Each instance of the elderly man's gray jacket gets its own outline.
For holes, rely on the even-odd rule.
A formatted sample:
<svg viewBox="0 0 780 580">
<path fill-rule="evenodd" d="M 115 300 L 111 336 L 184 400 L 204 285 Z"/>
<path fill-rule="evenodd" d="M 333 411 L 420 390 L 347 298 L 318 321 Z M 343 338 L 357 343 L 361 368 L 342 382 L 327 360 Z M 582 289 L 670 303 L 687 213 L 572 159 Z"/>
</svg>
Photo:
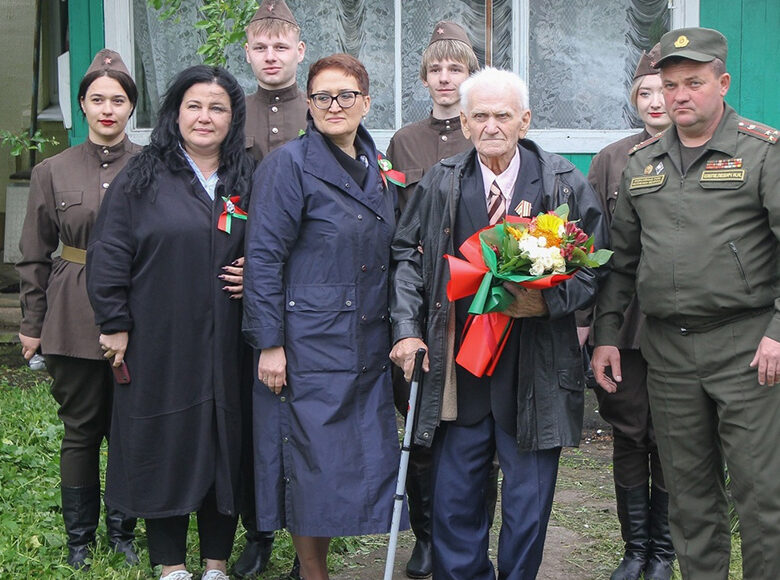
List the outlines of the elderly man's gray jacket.
<svg viewBox="0 0 780 580">
<path fill-rule="evenodd" d="M 446 352 L 448 341 L 447 322 L 451 306 L 445 293 L 450 271 L 442 255 L 454 254 L 452 228 L 455 223 L 463 179 L 479 170 L 474 149 L 441 161 L 425 175 L 399 222 L 392 245 L 393 283 L 390 300 L 394 342 L 407 337 L 422 338 L 429 348 L 430 368 L 424 379 L 419 417 L 415 430 L 414 443 L 430 446 L 439 423 L 446 372 Z M 596 270 L 580 269 L 573 278 L 542 293 L 549 311 L 548 317 L 519 319 L 515 324 L 521 324 L 520 380 L 518 386 L 517 440 L 520 449 L 529 450 L 578 445 L 582 429 L 584 389 L 583 365 L 576 332 L 574 312 L 592 304 L 599 280 L 606 274 L 606 267 Z M 544 151 L 530 140 L 521 140 L 519 144 L 539 157 L 542 176 L 542 194 L 533 201 L 533 215 L 554 209 L 565 202 L 570 206 L 569 219 L 580 220 L 579 225 L 588 233 L 594 235 L 596 248 L 608 247 L 608 230 L 600 203 L 584 176 L 566 159 Z"/>
</svg>

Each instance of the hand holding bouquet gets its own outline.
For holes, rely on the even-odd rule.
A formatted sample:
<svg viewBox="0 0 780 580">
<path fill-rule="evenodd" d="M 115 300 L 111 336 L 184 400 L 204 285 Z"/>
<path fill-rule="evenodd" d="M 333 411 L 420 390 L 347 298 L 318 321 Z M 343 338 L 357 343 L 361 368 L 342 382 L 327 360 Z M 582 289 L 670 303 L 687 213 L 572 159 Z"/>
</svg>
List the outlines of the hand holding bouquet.
<svg viewBox="0 0 780 580">
<path fill-rule="evenodd" d="M 594 251 L 593 238 L 581 230 L 575 221 L 568 221 L 569 206 L 565 204 L 555 210 L 531 219 L 511 216 L 501 224 L 484 228 L 471 236 L 459 249 L 468 261 L 447 255 L 451 276 L 447 289 L 448 298 L 452 301 L 474 294 L 474 298 L 469 309 L 470 317 L 464 330 L 464 338 L 456 362 L 477 376 L 492 374 L 514 320 L 501 313 L 515 298 L 501 286 L 505 280 L 528 288 L 539 289 L 550 288 L 572 277 L 578 268 L 585 267 L 594 268 L 604 265 L 612 255 L 611 250 L 601 249 Z"/>
</svg>

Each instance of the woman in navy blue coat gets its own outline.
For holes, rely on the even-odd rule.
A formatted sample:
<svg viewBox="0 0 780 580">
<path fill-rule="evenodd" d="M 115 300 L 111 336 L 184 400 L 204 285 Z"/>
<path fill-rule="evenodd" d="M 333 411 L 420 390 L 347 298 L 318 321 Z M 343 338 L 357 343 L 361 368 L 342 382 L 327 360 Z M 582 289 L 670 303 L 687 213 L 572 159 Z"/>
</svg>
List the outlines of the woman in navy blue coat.
<svg viewBox="0 0 780 580">
<path fill-rule="evenodd" d="M 327 578 L 326 558 L 330 537 L 379 533 L 389 531 L 399 450 L 390 382 L 388 296 L 389 249 L 394 229 L 395 191 L 386 187 L 378 166 L 375 145 L 360 121 L 369 111 L 368 76 L 362 64 L 349 55 L 336 54 L 311 65 L 307 86 L 310 120 L 306 134 L 268 155 L 255 174 L 247 237 L 244 289 L 244 333 L 256 350 L 258 375 L 254 387 L 255 464 L 258 529 L 289 529 L 302 564 L 301 575 L 308 580 Z"/>
</svg>

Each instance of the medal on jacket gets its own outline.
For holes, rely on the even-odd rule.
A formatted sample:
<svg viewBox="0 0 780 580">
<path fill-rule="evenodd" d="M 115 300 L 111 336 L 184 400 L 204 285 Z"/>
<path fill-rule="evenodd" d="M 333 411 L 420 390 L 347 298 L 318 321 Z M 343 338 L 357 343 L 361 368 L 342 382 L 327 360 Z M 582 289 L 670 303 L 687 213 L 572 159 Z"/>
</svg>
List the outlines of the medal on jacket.
<svg viewBox="0 0 780 580">
<path fill-rule="evenodd" d="M 223 211 L 219 217 L 217 228 L 229 234 L 231 233 L 231 226 L 232 220 L 235 216 L 236 219 L 247 220 L 247 213 L 236 205 L 239 200 L 239 196 L 223 197 L 224 207 Z"/>
<path fill-rule="evenodd" d="M 391 162 L 380 154 L 378 154 L 378 165 L 383 182 L 386 188 L 388 181 L 400 187 L 406 187 L 406 179 L 405 174 L 392 168 Z"/>
</svg>

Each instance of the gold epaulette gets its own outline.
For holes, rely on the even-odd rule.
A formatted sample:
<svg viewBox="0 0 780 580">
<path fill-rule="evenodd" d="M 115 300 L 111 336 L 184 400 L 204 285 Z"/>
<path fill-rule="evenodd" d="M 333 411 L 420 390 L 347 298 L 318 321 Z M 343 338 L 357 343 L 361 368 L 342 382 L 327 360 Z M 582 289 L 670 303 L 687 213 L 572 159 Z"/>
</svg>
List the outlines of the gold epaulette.
<svg viewBox="0 0 780 580">
<path fill-rule="evenodd" d="M 663 135 L 665 131 L 661 131 L 654 136 L 647 139 L 637 144 L 629 150 L 628 154 L 631 155 L 649 145 L 659 140 Z"/>
<path fill-rule="evenodd" d="M 738 128 L 739 132 L 753 136 L 770 143 L 777 143 L 780 138 L 780 131 L 769 126 L 752 121 L 748 119 L 741 118 L 738 124 Z"/>
</svg>

